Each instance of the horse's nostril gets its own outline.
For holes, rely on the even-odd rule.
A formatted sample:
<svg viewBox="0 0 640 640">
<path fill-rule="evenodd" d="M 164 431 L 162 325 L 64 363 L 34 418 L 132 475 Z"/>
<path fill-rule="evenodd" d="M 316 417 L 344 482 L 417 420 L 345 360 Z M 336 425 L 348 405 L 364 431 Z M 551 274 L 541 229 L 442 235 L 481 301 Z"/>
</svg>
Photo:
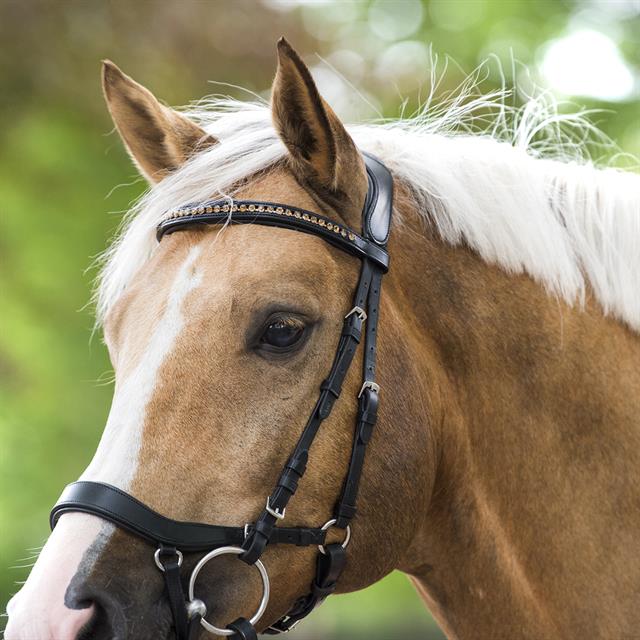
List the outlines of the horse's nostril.
<svg viewBox="0 0 640 640">
<path fill-rule="evenodd" d="M 71 609 L 65 607 L 64 611 L 53 620 L 51 624 L 52 637 L 58 640 L 79 640 L 84 634 L 85 630 L 89 627 L 97 609 L 93 603 L 88 603 L 88 606 L 80 609 Z"/>
<path fill-rule="evenodd" d="M 124 638 L 126 631 L 122 607 L 114 596 L 88 582 L 80 580 L 72 581 L 65 598 L 65 605 L 77 613 L 90 611 L 83 626 L 79 630 L 72 640 L 120 640 Z"/>
</svg>

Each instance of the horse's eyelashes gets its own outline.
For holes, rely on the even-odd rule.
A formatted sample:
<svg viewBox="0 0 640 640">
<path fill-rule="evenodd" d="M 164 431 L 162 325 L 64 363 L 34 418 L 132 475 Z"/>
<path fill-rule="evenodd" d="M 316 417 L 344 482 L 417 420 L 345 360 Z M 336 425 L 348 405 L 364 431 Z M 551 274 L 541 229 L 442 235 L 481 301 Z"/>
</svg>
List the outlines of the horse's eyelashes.
<svg viewBox="0 0 640 640">
<path fill-rule="evenodd" d="M 296 345 L 302 338 L 306 328 L 304 323 L 300 319 L 288 317 L 290 318 L 279 318 L 271 322 L 266 328 L 261 337 L 260 342 L 263 346 L 268 346 L 275 349 L 282 350 L 288 349 Z"/>
</svg>

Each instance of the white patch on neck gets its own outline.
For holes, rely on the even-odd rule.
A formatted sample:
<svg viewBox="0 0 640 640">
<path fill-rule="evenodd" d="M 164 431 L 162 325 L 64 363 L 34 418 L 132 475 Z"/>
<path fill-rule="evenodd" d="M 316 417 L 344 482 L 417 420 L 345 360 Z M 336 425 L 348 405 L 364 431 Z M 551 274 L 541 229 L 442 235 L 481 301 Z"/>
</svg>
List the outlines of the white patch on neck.
<svg viewBox="0 0 640 640">
<path fill-rule="evenodd" d="M 186 296 L 202 282 L 202 273 L 194 271 L 193 266 L 201 251 L 199 246 L 192 248 L 180 268 L 172 285 L 165 312 L 159 322 L 146 350 L 135 369 L 130 372 L 124 380 L 118 382 L 108 420 L 97 450 L 92 461 L 79 479 L 105 482 L 124 490 L 129 489 L 137 468 L 147 406 L 156 386 L 158 372 L 186 323 L 181 308 Z"/>
</svg>

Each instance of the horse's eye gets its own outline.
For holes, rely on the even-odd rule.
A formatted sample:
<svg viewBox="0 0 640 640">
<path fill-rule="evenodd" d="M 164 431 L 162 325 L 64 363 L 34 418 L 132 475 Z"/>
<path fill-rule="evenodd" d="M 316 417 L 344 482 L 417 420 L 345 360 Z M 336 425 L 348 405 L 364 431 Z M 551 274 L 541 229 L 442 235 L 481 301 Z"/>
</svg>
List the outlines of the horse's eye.
<svg viewBox="0 0 640 640">
<path fill-rule="evenodd" d="M 279 350 L 284 350 L 290 348 L 300 341 L 305 331 L 305 326 L 303 322 L 298 319 L 292 318 L 280 318 L 270 323 L 264 331 L 260 340 L 261 344 L 268 347 Z"/>
</svg>

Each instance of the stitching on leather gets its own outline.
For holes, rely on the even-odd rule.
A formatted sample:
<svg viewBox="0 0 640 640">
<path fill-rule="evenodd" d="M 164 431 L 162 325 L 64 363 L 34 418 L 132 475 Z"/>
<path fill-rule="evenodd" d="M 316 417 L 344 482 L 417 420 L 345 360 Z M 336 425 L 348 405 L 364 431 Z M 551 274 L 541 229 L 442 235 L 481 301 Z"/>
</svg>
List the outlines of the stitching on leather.
<svg viewBox="0 0 640 640">
<path fill-rule="evenodd" d="M 212 527 L 222 528 L 226 530 L 230 530 L 240 529 L 240 527 L 227 526 L 223 525 L 210 525 L 203 523 L 197 523 L 186 521 L 173 520 L 163 515 L 148 507 L 132 496 L 114 486 L 104 483 L 93 483 L 79 480 L 77 484 L 98 484 L 106 489 L 117 493 L 128 501 L 135 505 L 140 507 L 146 511 L 151 512 L 154 516 L 171 525 L 195 527 L 195 528 L 208 529 Z M 105 512 L 116 514 L 104 506 Z"/>
<path fill-rule="evenodd" d="M 349 252 L 369 258 L 386 266 L 387 258 L 385 248 L 376 241 L 363 236 L 345 225 L 335 223 L 330 219 L 305 209 L 269 202 L 243 200 L 233 201 L 237 205 L 268 206 L 300 213 L 300 217 L 292 217 L 266 211 L 236 211 L 230 217 L 228 212 L 208 212 L 207 209 L 225 202 L 212 200 L 175 209 L 171 213 L 183 211 L 194 211 L 175 217 L 167 217 L 157 225 L 157 236 L 160 241 L 165 233 L 177 230 L 184 226 L 198 223 L 217 224 L 230 220 L 231 222 L 265 224 L 265 219 L 277 226 L 310 232 Z M 326 224 L 321 226 L 304 219 L 304 215 L 323 220 Z M 333 231 L 329 224 L 345 230 L 347 237 Z M 370 215 L 363 219 L 366 232 Z"/>
<path fill-rule="evenodd" d="M 230 533 L 244 533 L 244 528 L 224 525 L 213 525 L 175 520 L 168 518 L 148 507 L 132 496 L 112 485 L 104 483 L 97 483 L 86 481 L 79 481 L 73 484 L 89 485 L 93 486 L 99 485 L 103 491 L 116 493 L 132 504 L 152 514 L 162 522 L 179 529 L 192 528 L 208 531 L 213 535 L 220 536 L 219 530 Z M 172 541 L 172 539 L 163 535 L 159 536 L 147 527 L 122 516 L 108 507 L 84 501 L 74 500 L 67 500 L 56 505 L 55 513 L 62 513 L 66 511 L 81 510 L 87 513 L 94 513 L 98 511 L 103 514 L 108 515 L 127 528 L 131 527 L 136 531 L 144 532 L 150 538 L 155 541 Z M 300 535 L 296 528 L 276 528 L 277 535 L 292 539 L 296 538 Z M 219 543 L 205 540 L 195 542 L 196 545 L 214 546 Z M 318 529 L 309 528 L 304 530 L 310 532 L 312 536 L 317 535 Z M 184 540 L 181 546 L 189 547 L 195 543 Z M 88 507 L 92 510 L 85 511 Z M 219 531 L 209 531 L 215 529 Z M 181 531 L 176 532 L 181 535 Z"/>
</svg>

